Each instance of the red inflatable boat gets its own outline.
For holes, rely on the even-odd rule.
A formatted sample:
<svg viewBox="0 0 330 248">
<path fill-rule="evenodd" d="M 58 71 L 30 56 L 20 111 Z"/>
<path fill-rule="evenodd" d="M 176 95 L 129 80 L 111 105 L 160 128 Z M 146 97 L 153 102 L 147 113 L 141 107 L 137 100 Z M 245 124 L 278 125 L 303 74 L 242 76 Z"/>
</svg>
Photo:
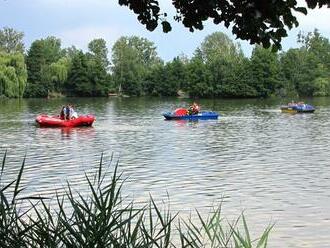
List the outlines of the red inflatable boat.
<svg viewBox="0 0 330 248">
<path fill-rule="evenodd" d="M 70 127 L 87 126 L 91 126 L 95 120 L 95 117 L 92 115 L 82 115 L 77 118 L 69 120 L 64 120 L 59 118 L 59 116 L 40 115 L 36 117 L 36 121 L 40 126 L 45 127 Z"/>
</svg>

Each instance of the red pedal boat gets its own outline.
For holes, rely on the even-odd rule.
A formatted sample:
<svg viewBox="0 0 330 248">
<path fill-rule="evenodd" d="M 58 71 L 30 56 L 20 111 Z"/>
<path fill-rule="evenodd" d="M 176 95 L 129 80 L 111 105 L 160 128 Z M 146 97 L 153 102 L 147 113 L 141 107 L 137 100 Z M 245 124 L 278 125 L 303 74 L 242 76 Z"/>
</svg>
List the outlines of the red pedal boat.
<svg viewBox="0 0 330 248">
<path fill-rule="evenodd" d="M 91 115 L 82 115 L 77 118 L 69 120 L 64 120 L 57 116 L 40 115 L 36 117 L 36 121 L 40 126 L 45 127 L 70 127 L 87 126 L 91 126 L 95 120 L 95 116 Z"/>
</svg>

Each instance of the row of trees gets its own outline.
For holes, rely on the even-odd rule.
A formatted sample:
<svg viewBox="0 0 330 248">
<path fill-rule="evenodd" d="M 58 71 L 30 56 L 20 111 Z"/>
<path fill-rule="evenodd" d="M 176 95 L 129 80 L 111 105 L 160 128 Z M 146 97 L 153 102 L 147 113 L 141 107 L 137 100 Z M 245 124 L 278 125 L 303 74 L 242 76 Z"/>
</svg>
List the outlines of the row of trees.
<svg viewBox="0 0 330 248">
<path fill-rule="evenodd" d="M 102 39 L 96 39 L 90 42 L 88 46 L 89 50 L 86 54 L 74 47 L 62 49 L 60 39 L 53 37 L 48 37 L 45 39 L 37 40 L 33 42 L 27 53 L 26 60 L 28 75 L 28 86 L 25 93 L 26 97 L 44 97 L 54 93 L 63 93 L 67 95 L 90 96 L 102 96 L 108 93 L 109 82 L 110 76 L 107 71 L 109 64 L 107 57 L 108 51 L 106 47 L 106 42 Z"/>
<path fill-rule="evenodd" d="M 318 96 L 330 96 L 330 44 L 328 39 L 321 36 L 317 30 L 306 35 L 299 35 L 298 40 L 301 48 L 290 49 L 286 52 L 276 53 L 256 45 L 250 58 L 245 57 L 239 44 L 234 43 L 229 37 L 219 31 L 206 37 L 191 58 L 181 55 L 166 63 L 158 56 L 154 43 L 144 38 L 135 36 L 119 38 L 112 47 L 111 64 L 108 58 L 108 50 L 104 39 L 94 39 L 88 45 L 88 51 L 84 52 L 73 47 L 62 49 L 60 39 L 53 37 L 37 40 L 32 43 L 26 54 L 24 54 L 23 34 L 7 27 L 0 31 L 0 96 L 15 97 L 45 97 L 58 94 L 72 96 L 106 96 L 110 92 L 128 95 L 135 95 L 176 96 L 179 92 L 183 92 L 193 97 L 268 97 L 274 95 L 286 96 L 291 95 Z"/>
<path fill-rule="evenodd" d="M 319 32 L 315 31 L 306 35 L 299 34 L 298 39 L 301 47 L 280 53 L 274 53 L 269 49 L 265 49 L 259 46 L 255 47 L 250 58 L 245 57 L 239 44 L 234 43 L 229 37 L 222 33 L 217 32 L 207 36 L 195 52 L 193 57 L 189 59 L 184 56 L 179 56 L 166 63 L 162 62 L 157 55 L 154 44 L 144 39 L 136 37 L 122 38 L 117 41 L 113 47 L 112 56 L 113 65 L 112 76 L 116 89 L 122 89 L 125 94 L 142 95 L 175 96 L 182 91 L 193 97 L 253 97 L 286 96 L 330 96 L 330 45 L 329 40 L 321 36 Z"/>
</svg>

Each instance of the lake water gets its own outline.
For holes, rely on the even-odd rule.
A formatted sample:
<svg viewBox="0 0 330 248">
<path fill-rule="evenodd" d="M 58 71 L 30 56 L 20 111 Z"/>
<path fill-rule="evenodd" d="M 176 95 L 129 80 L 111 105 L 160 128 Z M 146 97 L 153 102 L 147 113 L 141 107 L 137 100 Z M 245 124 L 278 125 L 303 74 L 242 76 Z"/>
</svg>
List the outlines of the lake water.
<svg viewBox="0 0 330 248">
<path fill-rule="evenodd" d="M 191 104 L 189 99 L 164 98 L 102 98 L 94 99 L 72 98 L 56 100 L 37 99 L 31 100 L 0 100 L 0 157 L 7 149 L 7 159 L 4 181 L 15 178 L 25 154 L 27 155 L 26 166 L 23 177 L 23 184 L 27 186 L 25 195 L 52 195 L 56 191 L 60 191 L 68 179 L 73 186 L 79 188 L 84 180 L 84 172 L 94 171 L 103 151 L 105 165 L 113 155 L 115 161 L 119 158 L 120 169 L 128 179 L 124 191 L 138 202 L 145 202 L 150 193 L 155 199 L 169 201 L 172 211 L 180 211 L 181 215 L 188 215 L 196 208 L 205 214 L 224 198 L 224 213 L 229 219 L 244 210 L 249 224 L 254 232 L 259 232 L 270 223 L 276 223 L 270 237 L 269 247 L 330 247 L 330 98 L 305 99 L 317 108 L 315 114 L 284 114 L 279 111 L 280 105 L 292 99 L 250 100 L 199 100 L 203 110 L 213 110 L 222 114 L 218 120 L 192 122 L 180 121 L 165 121 L 160 113 Z M 79 113 L 94 113 L 98 119 L 91 128 L 62 129 L 58 128 L 38 128 L 33 121 L 38 113 L 58 114 L 65 101 L 73 103 Z"/>
</svg>

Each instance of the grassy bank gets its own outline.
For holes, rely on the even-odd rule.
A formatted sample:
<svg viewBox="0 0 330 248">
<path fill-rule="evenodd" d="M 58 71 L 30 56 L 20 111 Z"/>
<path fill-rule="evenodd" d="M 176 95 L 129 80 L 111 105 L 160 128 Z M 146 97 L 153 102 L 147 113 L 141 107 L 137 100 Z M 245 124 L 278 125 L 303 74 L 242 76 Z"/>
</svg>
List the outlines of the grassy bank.
<svg viewBox="0 0 330 248">
<path fill-rule="evenodd" d="M 1 247 L 118 247 L 144 247 L 192 247 L 197 248 L 206 247 L 215 248 L 221 247 L 225 248 L 233 247 L 238 248 L 267 247 L 267 242 L 272 226 L 268 226 L 257 240 L 251 237 L 244 215 L 242 214 L 235 220 L 230 222 L 225 219 L 221 211 L 221 205 L 213 210 L 206 219 L 196 210 L 197 221 L 192 221 L 196 218 L 184 219 L 176 213 L 171 212 L 165 207 L 158 207 L 152 197 L 144 207 L 137 207 L 134 202 L 121 198 L 121 190 L 124 183 L 122 173 L 118 173 L 118 164 L 114 165 L 112 174 L 107 173 L 101 157 L 97 173 L 91 176 L 85 175 L 85 182 L 88 186 L 90 194 L 86 196 L 73 191 L 68 181 L 65 195 L 55 195 L 56 204 L 48 204 L 49 200 L 41 197 L 24 197 L 24 189 L 20 185 L 25 165 L 24 158 L 16 179 L 4 185 L 2 179 L 5 172 L 6 157 L 5 153 L 1 166 L 0 179 L 0 241 Z M 20 207 L 23 202 L 28 204 L 29 208 L 23 211 Z"/>
</svg>

